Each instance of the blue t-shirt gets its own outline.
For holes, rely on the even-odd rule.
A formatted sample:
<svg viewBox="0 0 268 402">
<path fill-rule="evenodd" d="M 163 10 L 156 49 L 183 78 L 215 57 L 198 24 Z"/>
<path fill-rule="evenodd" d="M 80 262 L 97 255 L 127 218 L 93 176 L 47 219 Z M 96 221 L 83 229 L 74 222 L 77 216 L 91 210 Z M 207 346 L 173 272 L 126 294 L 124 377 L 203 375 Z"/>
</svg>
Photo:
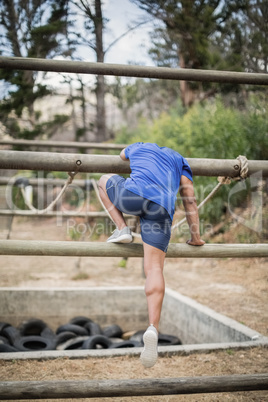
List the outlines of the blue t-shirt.
<svg viewBox="0 0 268 402">
<path fill-rule="evenodd" d="M 178 152 L 166 147 L 160 147 L 156 144 L 150 143 L 137 142 L 128 146 L 125 150 L 125 157 L 130 160 L 131 175 L 125 182 L 125 188 L 132 192 L 152 201 L 160 205 L 166 209 L 173 220 L 175 204 L 182 174 L 192 181 L 192 171 L 187 161 Z"/>
</svg>

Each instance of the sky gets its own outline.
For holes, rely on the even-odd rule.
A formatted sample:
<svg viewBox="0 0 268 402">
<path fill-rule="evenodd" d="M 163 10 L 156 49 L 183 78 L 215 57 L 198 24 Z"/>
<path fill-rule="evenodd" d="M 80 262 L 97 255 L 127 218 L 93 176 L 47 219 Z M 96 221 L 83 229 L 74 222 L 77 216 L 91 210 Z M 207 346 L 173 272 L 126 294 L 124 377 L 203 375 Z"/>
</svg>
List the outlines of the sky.
<svg viewBox="0 0 268 402">
<path fill-rule="evenodd" d="M 153 30 L 153 23 L 149 22 L 142 25 L 138 28 L 130 32 L 116 43 L 105 55 L 105 63 L 120 64 L 136 64 L 150 66 L 154 65 L 148 53 L 150 46 L 150 39 L 149 32 Z M 105 49 L 115 40 L 122 35 L 127 32 L 129 28 L 134 26 L 142 20 L 150 20 L 150 16 L 146 12 L 141 10 L 139 7 L 128 0 L 102 0 L 102 7 L 103 17 L 108 19 L 109 21 L 104 32 L 104 47 Z M 62 77 L 56 73 L 46 73 L 45 83 L 53 87 L 65 87 L 62 83 Z M 96 54 L 89 48 L 84 48 L 78 52 L 79 59 L 83 61 L 96 62 Z M 84 81 L 94 82 L 94 77 L 90 76 L 84 77 Z M 43 82 L 43 73 L 38 74 L 37 82 Z M 77 15 L 72 17 L 76 19 L 78 24 L 83 19 L 79 19 L 79 11 Z M 60 55 L 55 59 L 63 59 Z M 105 78 L 110 81 L 110 76 Z"/>
<path fill-rule="evenodd" d="M 153 66 L 154 64 L 148 53 L 150 46 L 150 38 L 149 34 L 153 29 L 153 22 L 151 21 L 130 32 L 122 38 L 106 53 L 104 62 L 114 64 L 135 64 L 147 66 Z M 127 32 L 129 28 L 144 20 L 150 20 L 150 16 L 129 0 L 102 0 L 102 9 L 103 17 L 109 20 L 106 26 L 103 37 L 104 45 L 104 50 L 115 40 L 122 35 Z M 47 73 L 45 83 L 53 87 L 65 87 L 58 73 Z M 80 61 L 96 62 L 96 54 L 89 48 L 83 48 L 78 54 Z M 83 81 L 91 83 L 95 82 L 94 76 L 84 76 Z M 43 82 L 43 75 L 41 72 L 37 81 Z M 106 76 L 106 81 L 113 81 L 113 77 Z M 79 14 L 77 14 L 77 21 L 79 24 Z M 59 55 L 56 59 L 63 59 Z M 64 74 L 67 76 L 73 74 Z"/>
<path fill-rule="evenodd" d="M 150 47 L 150 41 L 149 32 L 153 29 L 153 25 L 150 22 L 130 32 L 112 47 L 105 57 L 105 62 L 109 63 L 124 64 L 132 64 L 153 65 L 152 61 L 148 54 L 148 50 Z M 108 0 L 104 2 L 103 11 L 104 16 L 110 20 L 107 26 L 107 31 L 104 37 L 105 43 L 108 44 L 127 31 L 130 26 L 133 26 L 142 19 L 150 19 L 147 13 L 138 8 L 139 7 L 127 0 Z"/>
</svg>

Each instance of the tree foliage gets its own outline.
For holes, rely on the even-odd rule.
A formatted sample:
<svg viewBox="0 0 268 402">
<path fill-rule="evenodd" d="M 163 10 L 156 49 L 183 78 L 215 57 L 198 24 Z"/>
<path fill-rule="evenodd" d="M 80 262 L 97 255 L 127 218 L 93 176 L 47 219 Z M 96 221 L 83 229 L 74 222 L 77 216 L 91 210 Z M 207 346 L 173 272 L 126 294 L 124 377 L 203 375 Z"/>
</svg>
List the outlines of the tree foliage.
<svg viewBox="0 0 268 402">
<path fill-rule="evenodd" d="M 158 66 L 262 72 L 267 72 L 268 56 L 268 13 L 267 0 L 180 0 L 131 0 L 153 17 L 155 21 L 155 29 L 152 35 L 151 55 Z M 103 14 L 101 0 L 1 0 L 0 5 L 0 32 L 1 54 L 19 57 L 34 57 L 51 58 L 59 54 L 64 57 L 78 58 L 78 50 L 84 57 L 91 56 L 89 51 L 94 50 L 97 62 L 104 62 L 106 53 L 125 33 L 105 47 L 103 43 L 103 35 L 108 21 Z M 90 123 L 86 116 L 86 99 L 84 94 L 85 84 L 78 78 L 81 88 L 80 94 L 83 119 L 83 127 L 77 125 L 77 134 L 84 135 L 90 128 L 90 135 L 84 139 L 101 141 L 109 139 L 110 134 L 106 127 L 105 95 L 109 91 L 117 97 L 118 105 L 123 111 L 126 120 L 133 110 L 151 119 L 155 118 L 162 109 L 166 111 L 180 98 L 184 107 L 190 107 L 196 100 L 202 101 L 218 93 L 228 93 L 233 90 L 240 94 L 240 98 L 246 99 L 247 86 L 240 87 L 228 84 L 178 82 L 145 80 L 128 81 L 124 86 L 118 78 L 110 88 L 101 76 L 97 76 L 94 91 L 96 98 L 96 120 Z M 39 113 L 35 113 L 34 106 L 36 100 L 48 94 L 49 90 L 40 78 L 40 73 L 28 71 L 0 70 L 0 79 L 3 83 L 0 107 L 0 119 L 9 134 L 15 136 L 30 134 L 34 137 L 37 132 L 36 127 L 42 132 L 38 119 Z M 16 118 L 25 118 L 26 114 L 28 126 L 21 130 Z M 76 94 L 72 94 L 69 98 L 75 100 Z"/>
<path fill-rule="evenodd" d="M 228 107 L 223 103 L 220 97 L 214 102 L 208 101 L 203 104 L 197 104 L 183 113 L 180 105 L 162 114 L 151 123 L 146 118 L 141 118 L 138 127 L 132 130 L 127 127 L 121 129 L 116 138 L 117 143 L 131 143 L 139 141 L 156 143 L 160 146 L 167 146 L 177 151 L 185 157 L 190 158 L 234 159 L 239 155 L 245 155 L 248 159 L 257 160 L 266 160 L 268 156 L 268 122 L 267 117 L 268 109 L 265 95 L 252 95 L 245 110 L 240 110 Z M 211 223 L 218 222 L 224 210 L 224 203 L 227 199 L 227 188 L 223 188 L 201 212 L 201 219 L 207 219 Z M 217 183 L 216 178 L 195 177 L 194 181 L 199 203 Z"/>
<path fill-rule="evenodd" d="M 213 0 L 178 1 L 172 0 L 131 0 L 156 19 L 159 23 L 152 33 L 152 47 L 150 51 L 152 57 L 159 66 L 168 66 L 184 68 L 212 69 L 242 71 L 267 72 L 268 50 L 267 46 L 268 40 L 268 13 L 267 0 L 241 0 L 237 1 Z M 197 99 L 202 99 L 221 91 L 238 91 L 238 86 L 230 85 L 200 84 L 186 83 L 181 80 L 181 97 L 184 105 L 189 106 Z"/>
<path fill-rule="evenodd" d="M 67 12 L 68 0 L 37 0 L 33 1 L 23 0 L 2 0 L 0 7 L 0 24 L 2 29 L 0 38 L 2 50 L 0 54 L 18 57 L 28 57 L 47 58 L 52 57 L 58 54 L 64 54 L 65 44 L 65 35 L 67 27 Z M 18 136 L 20 133 L 19 127 L 14 131 L 16 117 L 21 117 L 23 112 L 26 111 L 28 115 L 28 121 L 33 130 L 33 136 L 35 131 L 36 117 L 33 106 L 35 101 L 49 93 L 47 87 L 41 83 L 37 83 L 38 73 L 32 71 L 0 70 L 0 79 L 6 83 L 4 92 L 0 106 L 0 114 L 1 120 L 6 128 L 6 132 L 12 136 Z"/>
<path fill-rule="evenodd" d="M 128 125 L 133 126 L 137 120 L 137 116 L 143 116 L 151 120 L 157 117 L 161 112 L 169 110 L 171 106 L 176 104 L 179 97 L 180 96 L 179 85 L 170 80 L 151 80 L 135 79 L 137 80 L 129 79 L 123 79 L 120 77 L 116 77 L 113 84 L 109 85 L 109 91 L 117 99 L 117 105 L 122 111 L 124 120 Z"/>
<path fill-rule="evenodd" d="M 268 73 L 268 4 L 266 0 L 247 0 L 242 9 L 232 14 L 228 21 L 223 24 L 220 31 L 212 39 L 214 53 L 217 54 L 217 68 L 222 69 L 231 69 L 237 71 L 242 71 L 260 73 Z"/>
<path fill-rule="evenodd" d="M 265 96 L 261 94 L 257 95 L 251 95 L 246 108 L 241 110 L 225 105 L 220 97 L 213 101 L 207 101 L 202 104 L 197 104 L 184 112 L 180 105 L 172 108 L 167 112 L 164 112 L 151 123 L 145 118 L 141 118 L 137 127 L 131 130 L 124 128 L 120 131 L 117 137 L 117 142 L 130 143 L 138 141 L 151 142 L 155 142 L 162 146 L 167 146 L 174 149 L 186 157 L 203 158 L 233 159 L 240 154 L 244 154 L 250 159 L 268 159 L 268 122 L 267 117 L 268 109 Z"/>
<path fill-rule="evenodd" d="M 90 47 L 94 52 L 96 56 L 96 61 L 103 63 L 104 61 L 105 53 L 103 41 L 103 36 L 106 20 L 103 16 L 101 0 L 95 0 L 93 6 L 89 0 L 80 0 L 75 2 L 76 7 L 83 12 L 85 18 L 84 23 L 85 32 L 87 36 L 86 38 L 81 38 L 83 43 Z M 98 75 L 96 79 L 95 94 L 96 92 L 96 117 L 95 124 L 96 140 L 100 142 L 108 139 L 107 134 L 105 118 L 106 111 L 105 106 L 105 94 L 106 90 L 104 76 Z"/>
</svg>

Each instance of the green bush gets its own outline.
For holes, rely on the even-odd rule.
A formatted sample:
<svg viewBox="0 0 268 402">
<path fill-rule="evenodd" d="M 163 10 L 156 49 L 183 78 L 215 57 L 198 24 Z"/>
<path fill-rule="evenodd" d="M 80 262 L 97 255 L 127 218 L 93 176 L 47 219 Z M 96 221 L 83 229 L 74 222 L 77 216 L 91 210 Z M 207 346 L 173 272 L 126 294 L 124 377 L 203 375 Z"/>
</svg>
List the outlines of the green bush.
<svg viewBox="0 0 268 402">
<path fill-rule="evenodd" d="M 249 159 L 268 159 L 268 110 L 265 100 L 265 94 L 250 96 L 245 109 L 241 110 L 225 106 L 221 98 L 201 104 L 196 104 L 183 114 L 180 105 L 167 112 L 163 113 L 151 123 L 142 117 L 136 129 L 130 131 L 125 127 L 118 132 L 115 142 L 130 143 L 139 141 L 156 143 L 160 146 L 166 146 L 172 148 L 187 158 L 200 158 L 233 159 L 240 155 L 244 155 Z M 212 224 L 217 223 L 225 211 L 228 200 L 228 193 L 233 184 L 223 186 L 214 197 L 200 212 L 200 218 Z M 194 183 L 198 204 L 206 196 L 217 183 L 217 178 L 195 177 Z M 242 192 L 231 198 L 235 206 L 241 205 L 247 196 L 247 192 Z"/>
<path fill-rule="evenodd" d="M 245 110 L 241 111 L 230 107 L 226 107 L 220 98 L 213 102 L 208 102 L 204 104 L 196 104 L 182 115 L 179 105 L 177 113 L 175 108 L 168 113 L 164 113 L 152 123 L 141 117 L 137 129 L 129 131 L 127 127 L 123 127 L 117 134 L 116 143 L 132 143 L 137 141 L 154 142 L 161 146 L 167 146 L 174 149 L 186 157 L 205 158 L 220 158 L 218 159 L 234 158 L 241 154 L 246 155 L 248 159 L 267 159 L 268 153 L 268 121 L 267 117 L 268 111 L 264 96 L 251 98 Z"/>
</svg>

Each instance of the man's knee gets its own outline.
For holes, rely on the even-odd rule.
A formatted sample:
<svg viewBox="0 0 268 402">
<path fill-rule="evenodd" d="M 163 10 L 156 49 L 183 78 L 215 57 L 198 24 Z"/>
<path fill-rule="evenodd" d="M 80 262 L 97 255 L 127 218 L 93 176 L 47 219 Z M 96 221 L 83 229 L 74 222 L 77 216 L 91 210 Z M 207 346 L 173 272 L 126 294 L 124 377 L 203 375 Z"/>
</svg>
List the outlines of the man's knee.
<svg viewBox="0 0 268 402">
<path fill-rule="evenodd" d="M 99 180 L 97 184 L 99 188 L 104 189 L 102 190 L 106 191 L 106 184 L 108 180 L 111 176 L 112 175 L 106 174 L 104 175 L 102 175 Z"/>
</svg>

